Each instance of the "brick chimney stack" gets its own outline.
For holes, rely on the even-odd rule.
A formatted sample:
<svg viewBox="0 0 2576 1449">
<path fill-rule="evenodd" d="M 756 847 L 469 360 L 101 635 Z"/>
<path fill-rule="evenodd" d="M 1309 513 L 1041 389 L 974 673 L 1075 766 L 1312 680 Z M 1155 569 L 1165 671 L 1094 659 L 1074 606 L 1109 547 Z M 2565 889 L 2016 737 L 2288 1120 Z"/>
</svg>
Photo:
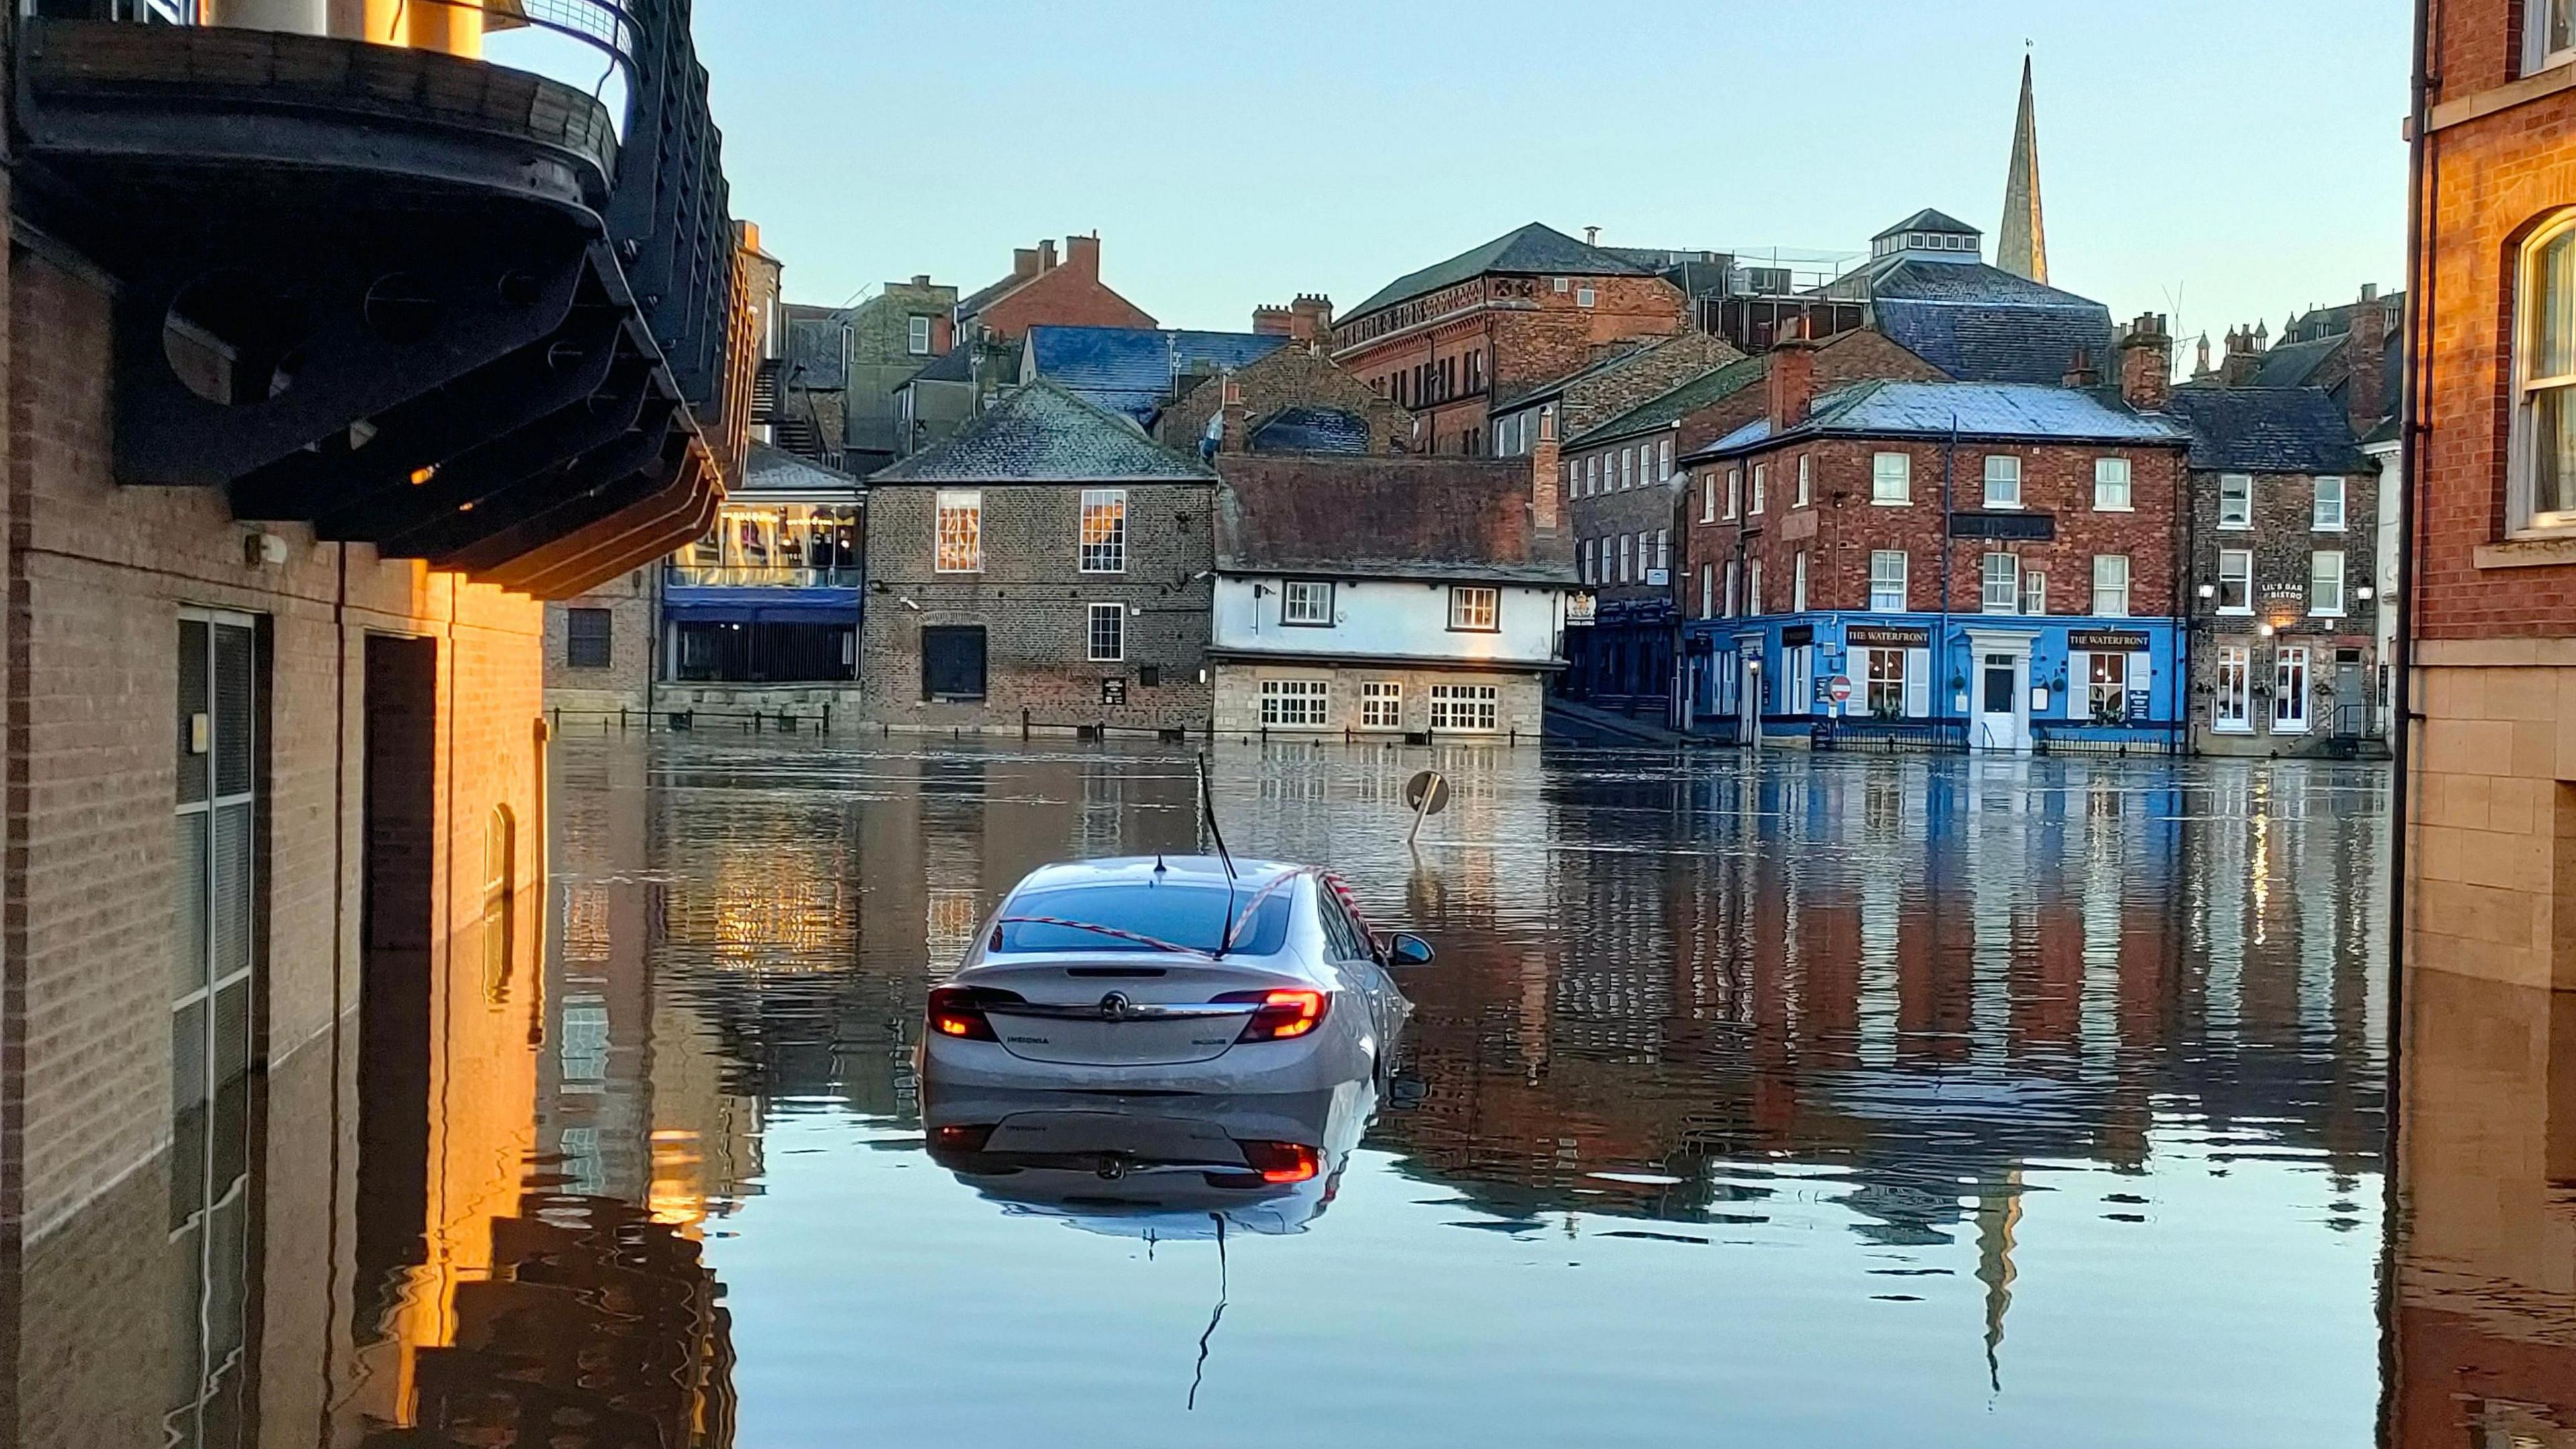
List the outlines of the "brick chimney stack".
<svg viewBox="0 0 2576 1449">
<path fill-rule="evenodd" d="M 1051 239 L 1042 239 L 1038 246 L 1038 270 L 1041 274 L 1054 270 L 1059 263 L 1057 248 L 1055 241 Z"/>
<path fill-rule="evenodd" d="M 2073 354 L 2068 368 L 2061 378 L 2061 385 L 2068 388 L 2091 388 L 2101 385 L 2101 375 L 2089 348 L 2077 348 Z"/>
<path fill-rule="evenodd" d="M 1805 421 L 1813 401 L 1816 344 L 1810 339 L 1805 318 L 1796 318 L 1787 323 L 1767 357 L 1767 413 L 1774 435 Z"/>
<path fill-rule="evenodd" d="M 1328 296 L 1320 294 L 1299 294 L 1289 306 L 1292 322 L 1289 335 L 1301 342 L 1316 343 L 1327 340 L 1333 317 L 1333 306 Z"/>
<path fill-rule="evenodd" d="M 1222 435 L 1218 444 L 1221 452 L 1248 452 L 1248 422 L 1246 402 L 1241 384 L 1229 375 L 1221 381 L 1221 397 Z"/>
<path fill-rule="evenodd" d="M 1259 335 L 1294 336 L 1293 317 L 1289 309 L 1266 304 L 1254 308 L 1252 315 L 1252 331 Z"/>
<path fill-rule="evenodd" d="M 2123 401 L 2133 409 L 2143 412 L 2163 412 L 2168 408 L 2172 385 L 2172 341 L 2165 316 L 2144 313 L 2127 329 L 2120 343 L 2120 388 Z"/>
<path fill-rule="evenodd" d="M 1531 451 L 1533 527 L 1543 535 L 1559 530 L 1561 517 L 1560 495 L 1562 480 L 1561 446 L 1557 434 L 1555 408 L 1548 406 L 1540 408 L 1539 431 Z"/>
<path fill-rule="evenodd" d="M 1026 280 L 1040 274 L 1040 254 L 1037 248 L 1014 248 L 1012 274 L 1015 279 Z"/>
<path fill-rule="evenodd" d="M 2346 400 L 2351 426 L 2357 438 L 2366 436 L 2380 424 L 2388 410 L 2385 383 L 2388 319 L 2386 307 L 2378 300 L 2376 285 L 2364 285 L 2355 309 L 2346 350 L 2348 369 Z"/>
<path fill-rule="evenodd" d="M 1097 279 L 1100 269 L 1100 238 L 1095 234 L 1080 236 L 1069 236 L 1065 239 L 1066 265 L 1081 276 Z"/>
<path fill-rule="evenodd" d="M 2238 388 L 2252 386 L 2262 358 L 2251 330 L 2240 328 L 2227 333 L 2226 352 L 2220 367 L 2219 382 L 2222 387 Z"/>
</svg>

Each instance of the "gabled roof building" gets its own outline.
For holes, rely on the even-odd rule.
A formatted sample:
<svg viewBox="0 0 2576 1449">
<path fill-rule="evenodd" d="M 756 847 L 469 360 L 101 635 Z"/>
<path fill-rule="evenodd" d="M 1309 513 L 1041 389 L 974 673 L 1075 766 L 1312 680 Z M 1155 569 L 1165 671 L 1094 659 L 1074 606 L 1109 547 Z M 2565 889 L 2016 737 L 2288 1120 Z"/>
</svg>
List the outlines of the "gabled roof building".
<svg viewBox="0 0 2576 1449">
<path fill-rule="evenodd" d="M 1955 378 L 1967 381 L 2056 384 L 2085 359 L 2098 369 L 2113 355 L 2115 339 L 2108 307 L 1986 263 L 1979 229 L 1929 208 L 1889 228 L 1873 239 L 1871 262 L 1825 287 L 1825 294 L 1865 302 L 1870 324 Z"/>
<path fill-rule="evenodd" d="M 1244 367 L 1290 344 L 1287 334 L 1089 326 L 1038 326 L 1028 329 L 1018 376 L 1023 380 L 1048 379 L 1086 399 L 1149 426 L 1162 407 L 1208 377 Z"/>
</svg>

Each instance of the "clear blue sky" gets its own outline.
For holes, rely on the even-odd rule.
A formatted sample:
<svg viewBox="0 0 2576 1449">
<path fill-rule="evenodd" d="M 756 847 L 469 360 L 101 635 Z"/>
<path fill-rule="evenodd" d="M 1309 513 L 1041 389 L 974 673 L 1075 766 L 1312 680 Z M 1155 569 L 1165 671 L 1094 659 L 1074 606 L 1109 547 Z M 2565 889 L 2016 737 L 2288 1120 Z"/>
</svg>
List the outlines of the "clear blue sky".
<svg viewBox="0 0 2576 1449">
<path fill-rule="evenodd" d="M 1109 283 L 1168 325 L 1242 329 L 1254 304 L 1322 290 L 1346 308 L 1390 279 L 1531 220 L 1636 245 L 1861 250 L 1873 232 L 1925 205 L 1996 227 L 2025 39 L 2034 48 L 2052 281 L 2107 303 L 2118 316 L 2169 310 L 2183 335 L 2350 298 L 2364 280 L 2394 287 L 2402 266 L 2409 0 L 2016 0 L 1598 6 L 1473 0 L 1150 3 L 1146 0 L 699 0 L 697 22 L 738 215 L 758 222 L 794 300 L 829 303 L 919 271 L 972 290 L 1005 272 L 1013 245 L 1098 229 Z"/>
</svg>

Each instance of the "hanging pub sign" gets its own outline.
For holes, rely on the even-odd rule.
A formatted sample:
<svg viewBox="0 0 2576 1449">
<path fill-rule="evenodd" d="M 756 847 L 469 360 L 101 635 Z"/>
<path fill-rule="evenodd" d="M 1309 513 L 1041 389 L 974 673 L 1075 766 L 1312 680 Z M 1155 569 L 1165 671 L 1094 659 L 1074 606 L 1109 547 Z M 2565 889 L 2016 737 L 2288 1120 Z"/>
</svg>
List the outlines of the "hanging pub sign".
<svg viewBox="0 0 2576 1449">
<path fill-rule="evenodd" d="M 1869 625 L 1849 625 L 1844 630 L 1846 643 L 1851 647 L 1900 648 L 1928 648 L 1930 643 L 1928 627 Z"/>
<path fill-rule="evenodd" d="M 1103 676 L 1100 681 L 1100 703 L 1104 705 L 1123 705 L 1127 703 L 1128 680 L 1122 676 Z"/>
<path fill-rule="evenodd" d="M 2069 631 L 2067 648 L 2072 651 L 2095 653 L 2131 653 L 2148 651 L 2150 644 L 2148 636 L 2140 631 L 2111 629 L 2078 629 Z"/>
<path fill-rule="evenodd" d="M 1595 622 L 1597 611 L 1597 596 L 1589 592 L 1573 592 L 1566 596 L 1565 623 L 1569 625 L 1590 625 Z"/>
</svg>

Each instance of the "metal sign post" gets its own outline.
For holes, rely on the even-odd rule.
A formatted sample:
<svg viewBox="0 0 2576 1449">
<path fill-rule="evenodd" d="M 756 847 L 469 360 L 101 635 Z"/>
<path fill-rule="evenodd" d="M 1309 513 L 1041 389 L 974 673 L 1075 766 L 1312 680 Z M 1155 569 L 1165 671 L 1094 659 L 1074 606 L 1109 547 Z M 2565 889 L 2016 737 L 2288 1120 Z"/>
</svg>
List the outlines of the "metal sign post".
<svg viewBox="0 0 2576 1449">
<path fill-rule="evenodd" d="M 1404 796 L 1406 803 L 1414 812 L 1414 819 L 1407 838 L 1409 847 L 1413 845 L 1424 819 L 1445 810 L 1449 797 L 1449 786 L 1444 776 L 1433 770 L 1422 770 L 1411 777 L 1405 787 Z"/>
</svg>

